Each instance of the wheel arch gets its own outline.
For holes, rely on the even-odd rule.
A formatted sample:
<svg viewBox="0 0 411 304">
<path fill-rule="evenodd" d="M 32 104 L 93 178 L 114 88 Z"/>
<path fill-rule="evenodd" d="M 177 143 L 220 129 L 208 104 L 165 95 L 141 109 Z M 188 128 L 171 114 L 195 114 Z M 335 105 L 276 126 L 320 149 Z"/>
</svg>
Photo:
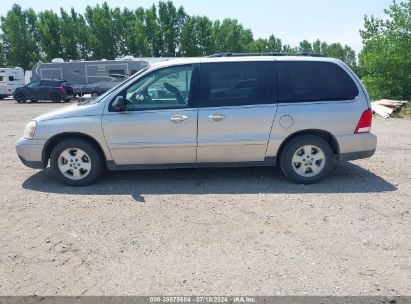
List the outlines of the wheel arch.
<svg viewBox="0 0 411 304">
<path fill-rule="evenodd" d="M 280 157 L 281 159 L 281 154 L 283 151 L 288 142 L 289 142 L 295 138 L 305 135 L 310 135 L 317 136 L 325 140 L 330 146 L 333 151 L 335 156 L 336 156 L 336 159 L 339 159 L 340 152 L 340 148 L 337 140 L 334 135 L 327 131 L 319 129 L 304 129 L 306 130 L 301 130 L 293 133 L 286 137 L 281 144 L 278 150 L 276 160 L 276 164 L 279 165 Z"/>
<path fill-rule="evenodd" d="M 54 99 L 53 98 L 53 96 L 58 96 L 60 100 L 63 100 L 62 96 L 59 92 L 53 91 L 52 91 L 49 96 L 50 100 Z"/>
<path fill-rule="evenodd" d="M 94 145 L 106 162 L 107 158 L 101 145 L 98 141 L 91 136 L 80 132 L 66 132 L 60 133 L 55 135 L 48 140 L 44 146 L 42 153 L 42 162 L 44 167 L 46 167 L 50 158 L 52 151 L 57 144 L 62 141 L 68 139 L 79 139 L 84 140 Z"/>
</svg>

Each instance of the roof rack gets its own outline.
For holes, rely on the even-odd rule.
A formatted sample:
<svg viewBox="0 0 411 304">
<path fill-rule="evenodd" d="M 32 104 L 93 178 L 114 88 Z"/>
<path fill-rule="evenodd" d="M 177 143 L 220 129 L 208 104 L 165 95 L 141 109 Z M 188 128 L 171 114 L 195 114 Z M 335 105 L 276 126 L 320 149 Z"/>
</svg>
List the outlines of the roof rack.
<svg viewBox="0 0 411 304">
<path fill-rule="evenodd" d="M 285 52 L 266 52 L 264 53 L 218 53 L 207 56 L 207 57 L 211 58 L 218 57 L 231 57 L 252 56 L 302 56 L 321 57 L 326 57 L 325 55 L 321 53 L 309 52 L 299 52 L 295 53 Z"/>
</svg>

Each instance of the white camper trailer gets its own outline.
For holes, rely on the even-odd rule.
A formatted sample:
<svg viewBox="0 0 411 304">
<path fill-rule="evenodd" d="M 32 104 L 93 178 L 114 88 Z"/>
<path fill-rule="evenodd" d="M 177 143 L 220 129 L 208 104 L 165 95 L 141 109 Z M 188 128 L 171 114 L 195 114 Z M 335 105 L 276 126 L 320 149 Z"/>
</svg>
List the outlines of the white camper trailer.
<svg viewBox="0 0 411 304">
<path fill-rule="evenodd" d="M 4 99 L 6 97 L 13 95 L 14 92 L 16 88 L 21 87 L 25 85 L 25 78 L 24 71 L 23 69 L 19 67 L 14 67 L 16 68 L 0 68 L 0 99 Z"/>
<path fill-rule="evenodd" d="M 72 86 L 76 94 L 100 94 L 111 88 L 133 74 L 148 66 L 149 62 L 143 58 L 138 58 L 131 60 L 127 58 L 126 59 L 87 61 L 77 61 L 65 62 L 60 58 L 56 58 L 50 63 L 37 63 L 32 68 L 32 81 L 45 80 L 65 80 Z"/>
</svg>

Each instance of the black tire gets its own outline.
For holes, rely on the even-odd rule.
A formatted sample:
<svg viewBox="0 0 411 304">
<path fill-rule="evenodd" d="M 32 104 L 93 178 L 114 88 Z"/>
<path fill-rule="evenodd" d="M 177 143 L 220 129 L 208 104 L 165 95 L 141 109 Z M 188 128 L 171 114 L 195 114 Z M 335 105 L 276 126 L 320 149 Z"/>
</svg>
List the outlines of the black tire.
<svg viewBox="0 0 411 304">
<path fill-rule="evenodd" d="M 36 99 L 33 99 L 29 100 L 33 103 L 35 103 L 39 101 Z"/>
<path fill-rule="evenodd" d="M 280 167 L 285 176 L 292 181 L 299 184 L 311 184 L 319 181 L 329 174 L 329 172 L 333 169 L 335 162 L 335 156 L 333 151 L 328 142 L 318 136 L 310 135 L 303 135 L 293 139 L 288 142 L 282 151 L 280 157 Z M 304 155 L 305 155 L 305 151 L 301 148 L 308 145 L 312 145 L 320 149 L 324 155 L 324 164 L 322 165 L 321 161 L 316 162 L 312 160 L 308 160 L 308 166 L 306 169 L 307 175 L 314 174 L 311 168 L 313 164 L 317 168 L 321 168 L 318 173 L 312 176 L 301 176 L 296 170 L 297 165 L 303 166 L 303 163 L 294 163 L 292 160 L 295 154 L 299 151 Z M 318 149 L 312 149 L 313 153 L 318 153 Z M 306 155 L 303 159 L 307 159 Z"/>
<path fill-rule="evenodd" d="M 50 96 L 50 100 L 55 103 L 61 102 L 62 99 L 60 95 L 58 94 L 51 94 Z"/>
<path fill-rule="evenodd" d="M 67 185 L 72 186 L 84 186 L 89 185 L 96 181 L 100 177 L 104 170 L 104 159 L 99 150 L 95 145 L 89 142 L 80 139 L 72 138 L 63 141 L 56 145 L 52 151 L 50 158 L 50 166 L 53 174 L 58 180 Z M 67 149 L 71 148 L 76 149 L 80 149 L 86 152 L 90 159 L 91 168 L 88 174 L 83 178 L 78 180 L 74 180 L 67 177 L 60 171 L 59 166 L 59 158 L 61 153 Z"/>
<path fill-rule="evenodd" d="M 71 98 L 67 98 L 62 100 L 65 102 L 69 102 L 71 99 Z"/>
<path fill-rule="evenodd" d="M 26 102 L 26 96 L 25 98 L 24 94 L 20 93 L 18 95 L 17 93 L 14 97 L 15 99 L 18 103 L 22 103 Z"/>
</svg>

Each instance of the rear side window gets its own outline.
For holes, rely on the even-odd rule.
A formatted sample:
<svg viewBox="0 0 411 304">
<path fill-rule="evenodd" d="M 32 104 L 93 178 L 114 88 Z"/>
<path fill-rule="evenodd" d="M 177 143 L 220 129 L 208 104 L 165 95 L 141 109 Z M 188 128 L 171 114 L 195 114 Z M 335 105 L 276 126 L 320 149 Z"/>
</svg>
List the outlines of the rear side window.
<svg viewBox="0 0 411 304">
<path fill-rule="evenodd" d="M 277 62 L 278 90 L 278 102 L 296 102 L 352 100 L 359 94 L 357 87 L 349 75 L 340 67 L 336 64 L 329 62 L 316 62 L 294 61 L 288 62 Z"/>
<path fill-rule="evenodd" d="M 68 86 L 68 85 L 67 81 L 62 81 L 58 83 L 60 84 L 58 85 L 63 86 Z"/>
<path fill-rule="evenodd" d="M 233 106 L 276 103 L 276 94 L 274 62 L 225 62 L 223 63 L 207 63 L 201 64 L 201 82 L 200 105 L 204 107 Z"/>
</svg>

